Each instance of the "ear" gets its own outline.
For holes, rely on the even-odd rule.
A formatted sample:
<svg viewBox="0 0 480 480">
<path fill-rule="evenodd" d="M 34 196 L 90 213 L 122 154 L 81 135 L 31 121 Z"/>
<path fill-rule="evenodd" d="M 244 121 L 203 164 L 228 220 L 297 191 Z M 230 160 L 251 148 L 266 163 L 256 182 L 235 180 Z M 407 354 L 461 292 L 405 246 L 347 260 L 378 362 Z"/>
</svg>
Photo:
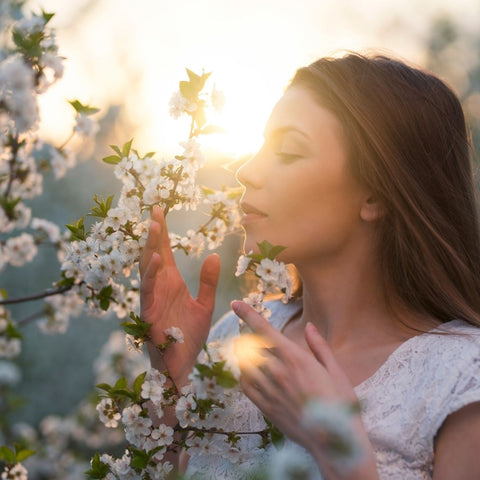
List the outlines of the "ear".
<svg viewBox="0 0 480 480">
<path fill-rule="evenodd" d="M 384 216 L 385 210 L 383 205 L 377 198 L 372 195 L 367 195 L 361 207 L 360 211 L 360 215 L 361 219 L 367 222 L 377 221 Z"/>
</svg>

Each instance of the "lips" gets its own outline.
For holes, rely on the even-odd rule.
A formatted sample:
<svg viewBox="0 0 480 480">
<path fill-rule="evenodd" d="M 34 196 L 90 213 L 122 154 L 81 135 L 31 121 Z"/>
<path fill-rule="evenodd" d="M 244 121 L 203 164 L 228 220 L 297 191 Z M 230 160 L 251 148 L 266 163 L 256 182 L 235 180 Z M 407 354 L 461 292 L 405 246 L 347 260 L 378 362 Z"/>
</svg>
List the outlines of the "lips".
<svg viewBox="0 0 480 480">
<path fill-rule="evenodd" d="M 241 206 L 241 209 L 245 215 L 251 215 L 267 216 L 267 214 L 248 203 L 242 202 L 240 206 Z"/>
<path fill-rule="evenodd" d="M 261 220 L 266 218 L 267 214 L 252 205 L 245 202 L 241 202 L 241 208 L 244 214 L 241 220 L 241 225 L 245 225 L 260 221 Z"/>
</svg>

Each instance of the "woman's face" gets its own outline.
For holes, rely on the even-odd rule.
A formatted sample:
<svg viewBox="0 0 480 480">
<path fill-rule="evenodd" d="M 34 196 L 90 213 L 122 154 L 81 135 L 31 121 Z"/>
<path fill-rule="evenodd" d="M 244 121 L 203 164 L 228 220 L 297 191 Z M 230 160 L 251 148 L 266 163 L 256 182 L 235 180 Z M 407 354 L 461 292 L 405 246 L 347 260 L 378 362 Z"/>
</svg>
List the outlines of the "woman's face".
<svg viewBox="0 0 480 480">
<path fill-rule="evenodd" d="M 241 203 L 244 214 L 242 223 L 246 233 L 244 251 L 257 250 L 256 243 L 267 239 L 271 244 L 287 246 L 287 250 L 281 256 L 282 260 L 298 264 L 304 262 L 326 259 L 339 254 L 353 242 L 361 226 L 360 209 L 367 196 L 366 192 L 349 172 L 347 165 L 347 155 L 341 127 L 337 119 L 331 112 L 320 105 L 306 88 L 295 86 L 289 88 L 275 107 L 267 123 L 264 135 L 265 141 L 259 152 L 247 163 L 240 168 L 237 174 L 239 181 L 245 188 Z"/>
</svg>

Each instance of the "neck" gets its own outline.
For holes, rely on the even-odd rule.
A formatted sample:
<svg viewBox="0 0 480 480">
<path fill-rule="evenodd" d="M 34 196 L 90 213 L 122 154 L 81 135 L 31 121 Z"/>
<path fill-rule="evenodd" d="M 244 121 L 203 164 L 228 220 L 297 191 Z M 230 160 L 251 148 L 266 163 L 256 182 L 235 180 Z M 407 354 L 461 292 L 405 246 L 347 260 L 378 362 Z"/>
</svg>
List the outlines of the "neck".
<svg viewBox="0 0 480 480">
<path fill-rule="evenodd" d="M 316 326 L 333 349 L 338 350 L 365 346 L 380 341 L 395 341 L 402 330 L 387 307 L 381 273 L 378 263 L 372 260 L 376 257 L 370 246 L 359 251 L 343 253 L 341 258 L 336 258 L 332 261 L 305 262 L 296 265 L 303 283 L 303 310 L 300 321 L 303 326 L 310 321 Z"/>
</svg>

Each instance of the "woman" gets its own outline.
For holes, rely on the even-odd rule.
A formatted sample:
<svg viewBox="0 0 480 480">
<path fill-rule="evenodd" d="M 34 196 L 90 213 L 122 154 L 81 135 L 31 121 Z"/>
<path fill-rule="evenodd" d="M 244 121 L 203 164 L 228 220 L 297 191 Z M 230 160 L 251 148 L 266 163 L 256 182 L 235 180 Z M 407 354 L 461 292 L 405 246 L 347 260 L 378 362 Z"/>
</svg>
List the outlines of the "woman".
<svg viewBox="0 0 480 480">
<path fill-rule="evenodd" d="M 238 179 L 245 188 L 242 203 L 246 252 L 263 240 L 287 246 L 280 259 L 295 265 L 302 284 L 302 299 L 287 305 L 273 302 L 270 324 L 243 302 L 232 302 L 233 312 L 274 345 L 267 363 L 260 367 L 250 366 L 242 371 L 242 389 L 248 399 L 238 407 L 239 418 L 252 425 L 264 414 L 280 429 L 317 470 L 319 479 L 480 479 L 480 462 L 476 455 L 480 439 L 480 237 L 465 120 L 457 97 L 438 78 L 389 58 L 351 54 L 339 59 L 323 59 L 299 70 L 267 122 L 264 144 L 256 156 L 239 170 Z M 152 346 L 149 350 L 153 367 L 168 368 L 177 386 L 184 385 L 209 331 L 219 268 L 218 256 L 208 256 L 202 268 L 198 298 L 192 299 L 175 265 L 162 212 L 156 208 L 142 261 L 142 318 L 152 323 L 152 340 L 155 345 L 163 341 L 163 330 L 172 325 L 182 327 L 186 343 L 176 345 L 161 358 Z M 351 416 L 351 428 L 364 456 L 348 470 L 325 453 L 325 434 L 302 423 L 305 401 L 317 400 L 349 405 L 358 400 L 363 410 Z M 187 472 L 209 478 L 241 478 L 238 468 L 221 457 L 191 457 Z M 210 340 L 234 334 L 236 327 L 235 314 L 228 314 L 211 333 Z M 261 465 L 263 460 L 252 443 L 251 463 Z"/>
</svg>

